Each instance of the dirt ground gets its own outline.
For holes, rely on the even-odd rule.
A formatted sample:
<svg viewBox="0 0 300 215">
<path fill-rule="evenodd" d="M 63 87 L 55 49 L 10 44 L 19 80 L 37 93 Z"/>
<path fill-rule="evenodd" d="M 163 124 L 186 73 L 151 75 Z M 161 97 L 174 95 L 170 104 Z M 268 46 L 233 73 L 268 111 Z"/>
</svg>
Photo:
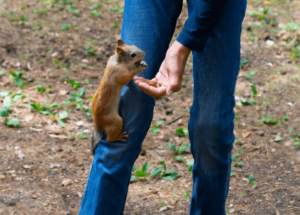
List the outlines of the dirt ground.
<svg viewBox="0 0 300 215">
<path fill-rule="evenodd" d="M 73 0 L 11 0 L 0 0 L 0 113 L 4 116 L 3 109 L 9 108 L 8 117 L 0 117 L 0 215 L 59 214 L 77 214 L 89 174 L 92 157 L 89 152 L 92 121 L 90 114 L 90 97 L 95 92 L 109 56 L 114 52 L 115 44 L 120 35 L 122 23 L 124 1 L 98 0 L 77 1 Z M 232 175 L 228 200 L 226 205 L 228 214 L 281 215 L 300 215 L 300 90 L 300 25 L 300 0 L 288 1 L 273 0 L 269 1 L 249 0 L 247 14 L 243 24 L 241 69 L 236 88 L 235 129 L 236 140 L 234 144 Z M 153 123 L 143 144 L 143 152 L 135 163 L 139 170 L 146 162 L 150 162 L 150 171 L 159 166 L 159 161 L 165 161 L 167 169 L 174 169 L 178 172 L 177 179 L 173 181 L 166 181 L 160 177 L 137 178 L 130 185 L 124 214 L 188 214 L 192 183 L 192 178 L 186 163 L 193 159 L 189 151 L 181 154 L 183 162 L 173 159 L 177 154 L 165 145 L 171 143 L 178 147 L 182 143 L 189 144 L 188 136 L 178 136 L 176 129 L 181 128 L 186 129 L 189 118 L 189 109 L 192 103 L 192 63 L 190 58 L 187 65 L 181 90 L 170 98 L 157 99 Z M 176 28 L 175 38 L 181 30 L 187 17 L 186 2 Z M 20 121 L 20 127 L 6 125 L 13 117 Z M 24 72 L 22 77 L 13 79 L 9 73 L 17 74 L 17 70 Z M 85 90 L 85 95 L 75 87 L 80 83 Z M 158 127 L 159 133 L 155 126 L 159 120 L 165 121 Z M 73 88 L 69 80 L 77 81 Z"/>
</svg>

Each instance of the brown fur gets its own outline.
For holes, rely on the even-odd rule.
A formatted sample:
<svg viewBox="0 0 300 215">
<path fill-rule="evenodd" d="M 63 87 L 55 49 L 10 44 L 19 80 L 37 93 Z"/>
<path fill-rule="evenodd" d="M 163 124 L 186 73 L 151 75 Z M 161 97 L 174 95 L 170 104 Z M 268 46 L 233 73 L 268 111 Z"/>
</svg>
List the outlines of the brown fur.
<svg viewBox="0 0 300 215">
<path fill-rule="evenodd" d="M 91 152 L 94 154 L 98 143 L 103 136 L 103 132 L 107 134 L 107 142 L 121 141 L 126 142 L 127 132 L 122 132 L 123 122 L 118 110 L 120 99 L 120 94 L 124 85 L 132 79 L 134 75 L 142 72 L 147 66 L 145 62 L 140 62 L 145 55 L 145 53 L 134 46 L 127 45 L 121 40 L 119 39 L 115 54 L 109 59 L 98 89 L 95 94 L 92 101 L 92 112 L 95 129 L 92 140 Z"/>
</svg>

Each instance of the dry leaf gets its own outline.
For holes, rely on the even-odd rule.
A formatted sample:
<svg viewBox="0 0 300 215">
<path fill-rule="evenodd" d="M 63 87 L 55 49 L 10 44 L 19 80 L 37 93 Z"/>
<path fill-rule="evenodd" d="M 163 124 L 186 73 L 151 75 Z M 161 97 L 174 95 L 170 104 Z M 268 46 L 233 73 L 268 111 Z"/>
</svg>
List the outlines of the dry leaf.
<svg viewBox="0 0 300 215">
<path fill-rule="evenodd" d="M 62 139 L 68 139 L 68 136 L 64 135 L 61 135 L 49 134 L 50 137 Z"/>
<path fill-rule="evenodd" d="M 62 185 L 63 186 L 65 187 L 72 184 L 72 180 L 70 179 L 66 179 L 68 178 L 64 179 L 63 178 Z"/>
<path fill-rule="evenodd" d="M 242 138 L 246 138 L 249 137 L 251 133 L 249 132 L 245 133 L 244 132 L 242 136 L 244 137 Z"/>
<path fill-rule="evenodd" d="M 32 120 L 33 119 L 33 115 L 26 115 L 24 118 L 26 122 L 28 122 Z"/>
</svg>

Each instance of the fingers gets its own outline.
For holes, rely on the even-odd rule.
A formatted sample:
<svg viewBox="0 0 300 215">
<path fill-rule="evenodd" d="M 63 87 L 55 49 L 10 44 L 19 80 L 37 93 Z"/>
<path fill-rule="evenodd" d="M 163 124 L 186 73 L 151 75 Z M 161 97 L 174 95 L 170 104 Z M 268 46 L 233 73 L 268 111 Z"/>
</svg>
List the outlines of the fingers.
<svg viewBox="0 0 300 215">
<path fill-rule="evenodd" d="M 178 92 L 181 88 L 181 76 L 176 75 L 171 73 L 170 75 L 169 73 L 169 83 L 166 91 L 166 95 L 169 97 L 171 96 L 173 92 Z"/>
<path fill-rule="evenodd" d="M 159 87 L 156 86 L 156 82 L 152 79 L 151 81 L 143 78 L 137 78 L 139 79 L 135 79 L 135 82 L 142 91 L 153 98 L 159 98 L 165 95 L 166 95 L 166 93 L 167 87 L 163 86 Z"/>
</svg>

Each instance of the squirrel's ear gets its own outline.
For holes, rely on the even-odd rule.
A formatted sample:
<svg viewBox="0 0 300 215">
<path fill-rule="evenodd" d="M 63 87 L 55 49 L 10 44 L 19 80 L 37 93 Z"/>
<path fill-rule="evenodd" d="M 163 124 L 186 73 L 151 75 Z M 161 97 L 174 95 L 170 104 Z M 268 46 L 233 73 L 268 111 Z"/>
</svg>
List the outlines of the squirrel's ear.
<svg viewBox="0 0 300 215">
<path fill-rule="evenodd" d="M 125 51 L 121 48 L 120 47 L 116 47 L 116 51 L 119 55 L 120 54 Z"/>
<path fill-rule="evenodd" d="M 120 39 L 117 41 L 117 45 L 120 46 L 122 46 L 126 44 Z"/>
</svg>

